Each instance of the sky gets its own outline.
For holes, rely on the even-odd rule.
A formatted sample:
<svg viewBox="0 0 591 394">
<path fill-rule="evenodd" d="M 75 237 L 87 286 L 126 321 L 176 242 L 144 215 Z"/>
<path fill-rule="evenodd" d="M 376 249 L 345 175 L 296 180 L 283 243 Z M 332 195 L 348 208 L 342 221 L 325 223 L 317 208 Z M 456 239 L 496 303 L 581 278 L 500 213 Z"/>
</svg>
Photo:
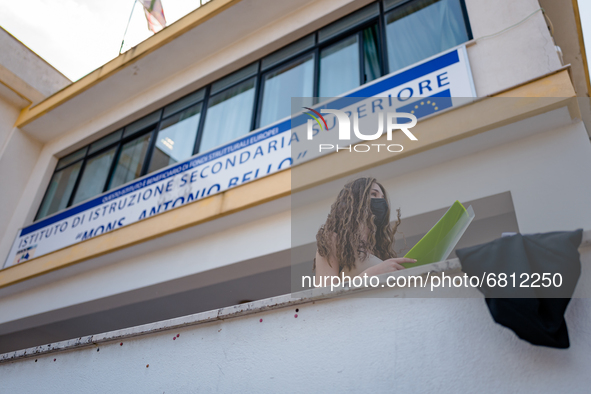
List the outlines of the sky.
<svg viewBox="0 0 591 394">
<path fill-rule="evenodd" d="M 135 0 L 0 0 L 0 25 L 72 81 L 76 81 L 118 56 L 127 23 L 132 14 L 123 49 L 123 53 L 154 34 L 148 30 L 142 7 L 138 2 L 131 13 Z M 201 0 L 161 0 L 168 26 L 200 6 Z M 591 64 L 591 0 L 578 0 L 588 61 Z"/>
<path fill-rule="evenodd" d="M 10 33 L 71 80 L 75 81 L 88 74 L 118 56 L 127 23 L 131 15 L 131 19 L 123 48 L 123 52 L 138 44 L 154 34 L 148 29 L 142 6 L 138 3 L 133 8 L 134 0 L 0 0 L 0 25 Z M 200 0 L 161 0 L 168 26 L 200 6 Z"/>
</svg>

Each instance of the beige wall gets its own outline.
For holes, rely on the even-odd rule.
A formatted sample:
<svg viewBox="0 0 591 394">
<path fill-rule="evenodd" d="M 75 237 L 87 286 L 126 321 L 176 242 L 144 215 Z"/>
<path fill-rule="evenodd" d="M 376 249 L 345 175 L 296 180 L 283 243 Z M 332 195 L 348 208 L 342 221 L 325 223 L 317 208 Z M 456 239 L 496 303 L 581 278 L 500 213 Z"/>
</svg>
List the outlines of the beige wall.
<svg viewBox="0 0 591 394">
<path fill-rule="evenodd" d="M 15 231 L 7 231 L 10 227 L 10 222 L 23 196 L 25 188 L 29 181 L 43 145 L 35 138 L 14 126 L 20 113 L 29 105 L 34 105 L 71 83 L 69 80 L 6 31 L 0 28 L 0 92 L 0 185 L 0 202 L 0 240 L 8 239 L 15 236 Z"/>
<path fill-rule="evenodd" d="M 465 0 L 471 24 L 473 34 L 476 44 L 467 48 L 473 73 L 475 86 L 478 96 L 486 96 L 514 86 L 529 80 L 546 74 L 562 66 L 542 13 L 537 0 L 503 0 L 499 1 L 477 0 Z M 513 25 L 517 25 L 500 34 L 494 35 Z M 534 12 L 536 13 L 525 21 L 520 23 Z"/>
</svg>

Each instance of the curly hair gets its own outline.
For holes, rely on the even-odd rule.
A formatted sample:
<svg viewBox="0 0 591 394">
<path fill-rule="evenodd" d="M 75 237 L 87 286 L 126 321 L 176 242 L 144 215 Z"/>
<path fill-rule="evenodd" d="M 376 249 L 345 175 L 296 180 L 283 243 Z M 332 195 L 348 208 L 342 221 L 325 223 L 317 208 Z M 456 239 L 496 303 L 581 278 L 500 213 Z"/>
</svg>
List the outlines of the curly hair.
<svg viewBox="0 0 591 394">
<path fill-rule="evenodd" d="M 382 260 L 397 257 L 393 247 L 394 241 L 394 235 L 401 221 L 400 209 L 397 209 L 397 220 L 392 227 L 388 221 L 379 229 L 374 222 L 375 217 L 371 210 L 371 189 L 374 182 L 381 188 L 384 198 L 388 201 L 386 190 L 375 178 L 367 177 L 354 180 L 346 184 L 333 204 L 325 224 L 321 226 L 316 236 L 318 251 L 319 255 L 329 260 L 328 256 L 334 257 L 338 263 L 340 272 L 346 268 L 350 270 L 355 269 L 355 262 L 359 257 L 363 262 L 370 252 Z M 370 229 L 366 240 L 363 235 L 365 229 Z M 390 209 L 388 204 L 387 217 L 390 218 Z"/>
</svg>

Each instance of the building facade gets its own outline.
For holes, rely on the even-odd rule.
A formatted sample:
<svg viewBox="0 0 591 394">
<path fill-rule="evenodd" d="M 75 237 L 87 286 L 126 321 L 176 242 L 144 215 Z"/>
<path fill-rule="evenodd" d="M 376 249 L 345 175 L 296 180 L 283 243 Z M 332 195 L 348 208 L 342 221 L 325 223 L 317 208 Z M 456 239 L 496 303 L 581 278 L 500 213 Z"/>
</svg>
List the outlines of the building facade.
<svg viewBox="0 0 591 394">
<path fill-rule="evenodd" d="M 0 231 L 0 344 L 2 380 L 12 389 L 33 373 L 51 381 L 50 390 L 146 392 L 154 388 L 175 392 L 268 388 L 273 391 L 331 391 L 359 389 L 421 391 L 527 390 L 583 392 L 588 381 L 591 312 L 589 263 L 591 172 L 589 77 L 576 1 L 522 0 L 518 1 L 450 0 L 316 1 L 214 0 L 73 84 L 25 60 L 19 67 L 32 70 L 19 78 L 31 85 L 39 78 L 38 92 L 3 105 L 0 178 L 3 184 Z M 499 238 L 503 232 L 534 233 L 583 229 L 582 274 L 567 313 L 572 348 L 562 351 L 532 346 L 491 320 L 478 290 L 378 289 L 353 294 L 304 289 L 299 279 L 312 272 L 317 230 L 323 223 L 338 192 L 350 179 L 370 175 L 380 180 L 403 215 L 396 250 L 414 245 L 456 199 L 473 207 L 476 217 L 457 247 L 474 245 Z M 357 155 L 350 150 L 318 152 L 306 145 L 304 115 L 290 116 L 305 106 L 315 107 L 336 97 L 342 108 L 359 118 L 379 110 L 412 113 L 418 118 L 412 141 L 400 130 L 375 142 L 398 145 L 404 149 Z M 431 268 L 454 274 L 461 268 L 457 260 Z M 93 367 L 98 386 L 78 378 Z M 56 376 L 68 380 L 70 387 L 53 380 Z M 31 383 L 31 393 L 43 388 Z"/>
</svg>

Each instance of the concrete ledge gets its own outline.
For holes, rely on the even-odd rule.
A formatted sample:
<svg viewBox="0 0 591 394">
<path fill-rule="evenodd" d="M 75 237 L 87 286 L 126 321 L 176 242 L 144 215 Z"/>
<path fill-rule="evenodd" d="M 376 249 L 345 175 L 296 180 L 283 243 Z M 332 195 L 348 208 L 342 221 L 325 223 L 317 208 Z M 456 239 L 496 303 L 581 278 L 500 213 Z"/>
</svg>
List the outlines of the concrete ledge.
<svg viewBox="0 0 591 394">
<path fill-rule="evenodd" d="M 317 288 L 256 301 L 162 321 L 108 332 L 30 348 L 7 353 L 0 355 L 0 363 L 8 362 L 41 355 L 98 345 L 98 344 L 170 330 L 249 315 L 271 310 L 289 307 L 321 300 L 340 297 L 377 290 L 375 288 L 353 287 L 342 287 L 332 291 L 328 288 Z M 396 272 L 379 275 L 380 285 L 385 284 L 388 277 L 393 277 L 415 275 L 425 276 L 433 273 L 450 272 L 458 272 L 462 269 L 458 258 L 444 261 L 425 265 Z M 404 297 L 404 288 L 396 288 L 397 296 Z"/>
</svg>

